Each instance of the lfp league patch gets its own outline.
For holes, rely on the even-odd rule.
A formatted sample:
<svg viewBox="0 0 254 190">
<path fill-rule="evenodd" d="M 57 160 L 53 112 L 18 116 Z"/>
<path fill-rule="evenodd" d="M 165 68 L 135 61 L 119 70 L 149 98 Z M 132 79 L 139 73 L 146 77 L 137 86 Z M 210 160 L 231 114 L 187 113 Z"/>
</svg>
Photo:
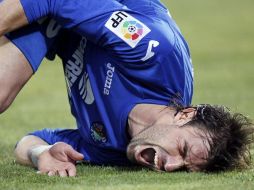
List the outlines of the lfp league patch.
<svg viewBox="0 0 254 190">
<path fill-rule="evenodd" d="M 134 49 L 140 41 L 151 31 L 147 26 L 137 19 L 133 17 L 125 12 L 121 11 L 117 11 L 112 14 L 110 18 L 105 25 L 106 27 L 130 46 Z"/>
</svg>

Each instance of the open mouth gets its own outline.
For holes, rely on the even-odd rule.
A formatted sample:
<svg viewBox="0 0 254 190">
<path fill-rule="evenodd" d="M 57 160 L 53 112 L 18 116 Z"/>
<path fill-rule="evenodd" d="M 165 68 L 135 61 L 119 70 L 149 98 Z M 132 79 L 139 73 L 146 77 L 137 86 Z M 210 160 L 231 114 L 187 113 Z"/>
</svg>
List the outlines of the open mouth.
<svg viewBox="0 0 254 190">
<path fill-rule="evenodd" d="M 147 148 L 141 152 L 141 155 L 146 162 L 151 166 L 153 167 L 151 168 L 158 170 L 159 168 L 159 164 L 158 164 L 159 162 L 158 155 L 154 148 Z"/>
</svg>

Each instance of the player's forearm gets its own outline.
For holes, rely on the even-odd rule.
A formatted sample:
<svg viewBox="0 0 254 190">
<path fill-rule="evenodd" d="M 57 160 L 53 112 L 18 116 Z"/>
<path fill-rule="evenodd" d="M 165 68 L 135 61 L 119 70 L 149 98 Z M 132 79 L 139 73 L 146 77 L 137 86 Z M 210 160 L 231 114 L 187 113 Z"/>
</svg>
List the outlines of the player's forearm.
<svg viewBox="0 0 254 190">
<path fill-rule="evenodd" d="M 50 148 L 48 144 L 40 138 L 30 135 L 31 136 L 26 136 L 21 139 L 17 144 L 15 148 L 14 155 L 15 153 L 15 161 L 20 164 L 22 165 L 26 165 L 30 166 L 37 167 L 37 163 L 39 155 L 46 150 L 47 150 Z"/>
<path fill-rule="evenodd" d="M 4 0 L 0 1 L 0 36 L 4 35 L 5 34 L 27 24 L 28 22 L 21 4 L 20 1 L 21 0 Z"/>
</svg>

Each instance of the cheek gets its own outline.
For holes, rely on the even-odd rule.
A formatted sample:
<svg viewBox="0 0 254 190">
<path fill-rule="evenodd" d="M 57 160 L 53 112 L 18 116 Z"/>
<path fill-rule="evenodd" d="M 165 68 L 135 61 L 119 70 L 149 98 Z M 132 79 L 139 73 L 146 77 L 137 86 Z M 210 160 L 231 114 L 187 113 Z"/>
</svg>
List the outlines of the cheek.
<svg viewBox="0 0 254 190">
<path fill-rule="evenodd" d="M 169 134 L 168 136 L 169 132 L 168 129 L 160 127 L 153 126 L 155 127 L 150 127 L 149 129 L 145 131 L 141 134 L 139 135 L 142 137 L 146 139 L 147 139 L 158 142 L 164 142 L 168 139 L 170 139 Z"/>
<path fill-rule="evenodd" d="M 188 161 L 192 163 L 194 165 L 203 165 L 206 161 L 207 155 L 208 157 L 208 153 L 207 149 L 198 147 L 196 149 L 193 145 L 193 147 L 190 152 L 189 155 L 189 159 Z"/>
<path fill-rule="evenodd" d="M 176 134 L 173 130 L 169 130 L 165 129 L 163 130 L 162 130 L 160 134 L 161 134 L 157 139 L 157 143 L 165 150 L 171 155 L 179 155 L 179 151 L 180 139 L 178 134 Z"/>
<path fill-rule="evenodd" d="M 135 140 L 138 139 L 142 140 L 144 142 L 142 143 L 147 143 L 159 146 L 160 147 L 167 152 L 175 155 L 178 151 L 179 153 L 178 147 L 178 143 L 179 135 L 177 132 L 177 130 L 174 130 L 174 128 L 167 126 L 153 126 L 136 136 Z"/>
<path fill-rule="evenodd" d="M 178 156 L 180 155 L 179 151 L 179 147 L 178 144 L 175 140 L 169 139 L 165 139 L 161 138 L 158 143 L 158 147 L 159 146 L 168 154 L 172 156 Z"/>
</svg>

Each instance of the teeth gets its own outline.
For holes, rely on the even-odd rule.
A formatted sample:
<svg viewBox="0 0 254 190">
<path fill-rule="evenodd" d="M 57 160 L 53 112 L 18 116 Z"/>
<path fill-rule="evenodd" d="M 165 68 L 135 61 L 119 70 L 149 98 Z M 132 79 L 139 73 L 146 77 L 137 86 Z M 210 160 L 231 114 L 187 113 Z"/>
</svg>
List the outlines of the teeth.
<svg viewBox="0 0 254 190">
<path fill-rule="evenodd" d="M 159 159 L 158 161 L 158 156 L 157 152 L 155 153 L 154 162 L 155 168 L 158 168 L 158 163 Z"/>
</svg>

